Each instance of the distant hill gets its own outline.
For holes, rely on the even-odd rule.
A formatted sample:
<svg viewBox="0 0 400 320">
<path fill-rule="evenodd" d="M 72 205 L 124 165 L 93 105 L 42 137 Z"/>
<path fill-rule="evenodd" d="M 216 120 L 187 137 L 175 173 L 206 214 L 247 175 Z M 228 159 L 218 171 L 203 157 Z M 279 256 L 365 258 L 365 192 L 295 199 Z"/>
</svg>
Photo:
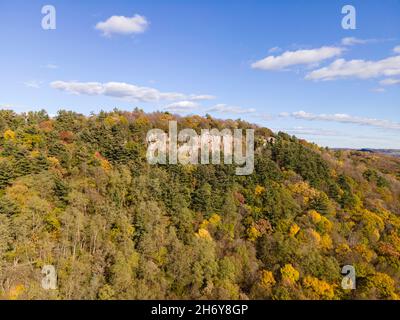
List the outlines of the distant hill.
<svg viewBox="0 0 400 320">
<path fill-rule="evenodd" d="M 388 155 L 398 157 L 400 157 L 400 149 L 381 149 L 367 148 L 357 149 L 339 148 L 334 148 L 331 150 L 347 150 L 364 152 L 371 153 Z"/>
</svg>

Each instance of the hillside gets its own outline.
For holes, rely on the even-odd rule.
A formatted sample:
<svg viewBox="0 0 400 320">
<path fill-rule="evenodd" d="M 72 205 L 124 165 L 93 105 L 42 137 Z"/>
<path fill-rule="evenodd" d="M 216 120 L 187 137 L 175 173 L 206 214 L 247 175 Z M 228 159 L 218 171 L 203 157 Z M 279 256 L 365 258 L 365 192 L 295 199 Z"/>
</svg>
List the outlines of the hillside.
<svg viewBox="0 0 400 320">
<path fill-rule="evenodd" d="M 377 149 L 365 148 L 357 150 L 353 149 L 348 149 L 338 148 L 333 150 L 351 151 L 355 151 L 367 153 L 373 153 L 383 155 L 393 156 L 396 157 L 400 157 L 400 150 L 398 149 Z"/>
<path fill-rule="evenodd" d="M 4 110 L 0 112 L 0 298 L 7 299 L 314 299 L 399 299 L 400 293 L 400 158 L 365 152 L 325 149 L 283 133 L 275 134 L 276 142 L 264 144 L 262 139 L 273 135 L 272 131 L 238 120 L 223 120 L 198 116 L 180 117 L 165 113 L 148 114 L 136 109 L 132 112 L 117 111 L 88 116 L 61 110 L 56 117 L 50 118 L 44 111 L 19 114 Z M 170 119 L 176 119 L 181 128 L 254 128 L 256 133 L 255 171 L 250 176 L 236 176 L 233 165 L 148 165 L 146 158 L 146 132 L 153 127 L 167 130 Z M 58 290 L 43 290 L 41 286 L 41 268 L 48 264 L 56 266 L 58 280 Z M 354 265 L 357 277 L 356 290 L 342 290 L 341 268 L 345 265 Z"/>
</svg>

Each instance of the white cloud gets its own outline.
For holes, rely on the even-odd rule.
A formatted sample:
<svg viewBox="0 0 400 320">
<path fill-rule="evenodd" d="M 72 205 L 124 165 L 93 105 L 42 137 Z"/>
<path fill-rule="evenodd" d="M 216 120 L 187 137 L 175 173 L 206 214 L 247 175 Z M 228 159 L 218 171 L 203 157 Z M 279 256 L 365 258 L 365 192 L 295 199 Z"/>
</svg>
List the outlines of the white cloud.
<svg viewBox="0 0 400 320">
<path fill-rule="evenodd" d="M 78 95 L 88 95 L 97 96 L 101 95 L 124 99 L 125 100 L 130 101 L 151 102 L 165 100 L 176 100 L 185 99 L 189 98 L 185 94 L 173 92 L 161 92 L 156 89 L 148 87 L 143 87 L 121 82 L 109 82 L 105 83 L 95 82 L 80 82 L 72 81 L 68 82 L 60 81 L 55 81 L 49 84 L 50 86 L 55 89 Z"/>
<path fill-rule="evenodd" d="M 184 113 L 189 112 L 198 107 L 200 106 L 196 103 L 192 101 L 189 101 L 185 100 L 183 101 L 175 102 L 170 104 L 166 106 L 165 107 L 164 109 L 171 112 Z"/>
<path fill-rule="evenodd" d="M 327 66 L 313 71 L 307 74 L 305 78 L 309 80 L 332 80 L 340 78 L 356 78 L 365 79 L 383 76 L 389 76 L 400 75 L 400 56 L 396 56 L 376 61 L 354 60 L 347 61 L 344 59 L 338 59 Z"/>
<path fill-rule="evenodd" d="M 321 47 L 321 48 L 305 50 L 287 51 L 282 54 L 278 56 L 269 56 L 252 64 L 251 67 L 256 69 L 271 70 L 280 70 L 295 65 L 308 65 L 318 63 L 322 61 L 333 57 L 338 56 L 343 52 L 344 48 L 334 47 Z"/>
<path fill-rule="evenodd" d="M 398 46 L 397 46 L 393 48 L 393 52 L 398 53 L 400 54 L 400 45 Z"/>
<path fill-rule="evenodd" d="M 341 45 L 350 46 L 360 44 L 365 44 L 369 43 L 376 42 L 376 39 L 360 39 L 353 37 L 345 37 L 347 38 L 343 38 L 341 42 L 343 44 Z"/>
<path fill-rule="evenodd" d="M 103 85 L 101 83 L 95 82 L 86 82 L 86 83 L 70 81 L 72 82 L 56 81 L 55 81 L 50 83 L 50 86 L 55 89 L 78 95 L 82 94 L 87 95 L 101 95 L 104 91 Z"/>
<path fill-rule="evenodd" d="M 39 89 L 40 88 L 42 83 L 44 82 L 36 80 L 35 80 L 32 80 L 24 82 L 24 85 L 29 88 Z"/>
<path fill-rule="evenodd" d="M 191 95 L 189 98 L 190 100 L 195 101 L 212 100 L 216 98 L 215 96 L 209 95 Z"/>
<path fill-rule="evenodd" d="M 256 112 L 257 111 L 253 108 L 243 108 L 235 106 L 231 106 L 224 104 L 218 104 L 207 110 L 209 112 L 227 113 L 234 114 L 247 114 Z"/>
<path fill-rule="evenodd" d="M 385 85 L 385 86 L 389 85 L 393 85 L 400 84 L 400 79 L 391 78 L 387 78 L 387 79 L 382 80 L 379 82 L 381 85 Z"/>
<path fill-rule="evenodd" d="M 384 120 L 378 119 L 353 116 L 346 114 L 315 114 L 309 113 L 302 111 L 290 113 L 286 115 L 297 119 L 313 121 L 323 121 L 334 122 L 355 124 L 375 127 L 379 128 L 388 129 L 400 130 L 400 123 L 394 122 L 388 120 Z"/>
<path fill-rule="evenodd" d="M 137 14 L 132 17 L 118 16 L 112 16 L 105 21 L 97 23 L 95 29 L 102 31 L 104 36 L 110 36 L 113 34 L 121 34 L 128 35 L 133 34 L 142 33 L 148 28 L 149 23 L 145 17 Z"/>
</svg>

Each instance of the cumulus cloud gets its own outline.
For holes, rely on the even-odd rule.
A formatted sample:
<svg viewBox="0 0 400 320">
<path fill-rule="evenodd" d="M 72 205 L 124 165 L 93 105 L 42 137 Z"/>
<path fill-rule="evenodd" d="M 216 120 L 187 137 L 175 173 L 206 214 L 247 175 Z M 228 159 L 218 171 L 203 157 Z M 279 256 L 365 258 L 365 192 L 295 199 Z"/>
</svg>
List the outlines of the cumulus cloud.
<svg viewBox="0 0 400 320">
<path fill-rule="evenodd" d="M 356 60 L 352 60 L 348 61 L 344 59 L 338 59 L 327 66 L 313 71 L 307 74 L 305 78 L 309 80 L 332 80 L 340 78 L 354 78 L 365 79 L 383 76 L 389 76 L 400 75 L 400 56 L 396 56 L 376 61 Z"/>
<path fill-rule="evenodd" d="M 398 46 L 397 46 L 393 48 L 393 52 L 400 54 L 400 45 Z"/>
<path fill-rule="evenodd" d="M 132 17 L 118 16 L 112 16 L 105 21 L 97 23 L 95 29 L 102 31 L 104 36 L 110 36 L 113 34 L 119 34 L 128 35 L 142 33 L 147 29 L 149 23 L 145 17 L 137 14 Z"/>
<path fill-rule="evenodd" d="M 209 112 L 227 113 L 234 114 L 247 114 L 256 112 L 257 111 L 253 108 L 245 108 L 234 106 L 230 106 L 226 104 L 218 104 L 207 110 Z"/>
<path fill-rule="evenodd" d="M 55 81 L 50 84 L 52 88 L 78 95 L 82 94 L 87 95 L 99 95 L 103 94 L 104 90 L 103 86 L 101 83 L 95 82 L 84 82 L 86 83 L 72 81 L 70 82 L 59 81 Z"/>
<path fill-rule="evenodd" d="M 198 104 L 192 101 L 184 100 L 185 101 L 180 101 L 172 103 L 166 106 L 165 107 L 164 109 L 171 112 L 182 113 L 187 113 L 200 106 Z"/>
<path fill-rule="evenodd" d="M 269 70 L 279 70 L 284 69 L 291 66 L 298 65 L 310 65 L 318 63 L 324 60 L 338 56 L 343 52 L 344 48 L 334 47 L 325 47 L 327 46 L 319 48 L 306 50 L 287 51 L 277 56 L 269 56 L 252 64 L 251 67 L 256 69 Z"/>
<path fill-rule="evenodd" d="M 361 117 L 353 116 L 346 114 L 318 114 L 308 113 L 304 111 L 297 111 L 299 112 L 287 113 L 286 112 L 285 116 L 290 116 L 297 119 L 313 121 L 323 121 L 334 122 L 355 124 L 375 127 L 379 128 L 388 129 L 400 130 L 400 123 L 394 122 L 388 120 L 384 120 L 372 118 Z"/>
<path fill-rule="evenodd" d="M 199 95 L 192 94 L 188 95 L 176 92 L 161 92 L 155 88 L 139 86 L 122 82 L 109 82 L 105 83 L 95 82 L 61 81 L 55 81 L 50 83 L 50 86 L 55 89 L 76 95 L 105 96 L 113 97 L 135 102 L 145 102 L 168 101 L 180 100 L 199 101 L 215 99 L 214 96 L 205 94 Z"/>
<path fill-rule="evenodd" d="M 156 89 L 148 87 L 143 87 L 121 82 L 109 82 L 105 83 L 95 82 L 80 82 L 72 81 L 68 82 L 62 81 L 55 81 L 49 84 L 50 86 L 55 89 L 78 95 L 84 95 L 99 96 L 101 95 L 119 98 L 129 101 L 140 102 L 151 102 L 165 100 L 178 100 L 188 98 L 185 94 L 173 92 L 161 92 Z"/>
</svg>

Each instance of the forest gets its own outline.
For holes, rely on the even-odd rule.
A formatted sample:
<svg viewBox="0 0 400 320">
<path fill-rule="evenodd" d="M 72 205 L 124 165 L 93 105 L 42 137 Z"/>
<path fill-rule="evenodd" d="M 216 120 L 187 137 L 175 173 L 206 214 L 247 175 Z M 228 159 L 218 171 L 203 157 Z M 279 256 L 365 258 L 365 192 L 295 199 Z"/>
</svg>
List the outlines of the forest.
<svg viewBox="0 0 400 320">
<path fill-rule="evenodd" d="M 137 108 L 132 111 L 115 110 L 84 115 L 63 109 L 51 118 L 44 110 L 18 114 L 9 110 L 0 110 L 0 299 L 243 299 L 313 299 L 339 300 L 354 299 L 400 299 L 400 158 L 352 150 L 329 150 L 282 132 L 275 133 L 268 129 L 240 120 L 221 120 L 209 116 L 179 116 L 164 112 L 146 113 Z M 246 176 L 236 176 L 234 165 L 150 165 L 146 159 L 146 133 L 155 127 L 167 132 L 169 120 L 177 120 L 179 128 L 191 128 L 197 131 L 208 128 L 255 129 L 255 163 L 253 174 Z M 45 290 L 42 286 L 42 267 L 53 264 L 57 273 L 57 289 Z M 356 290 L 343 289 L 341 269 L 346 265 L 354 266 L 356 274 Z"/>
</svg>

